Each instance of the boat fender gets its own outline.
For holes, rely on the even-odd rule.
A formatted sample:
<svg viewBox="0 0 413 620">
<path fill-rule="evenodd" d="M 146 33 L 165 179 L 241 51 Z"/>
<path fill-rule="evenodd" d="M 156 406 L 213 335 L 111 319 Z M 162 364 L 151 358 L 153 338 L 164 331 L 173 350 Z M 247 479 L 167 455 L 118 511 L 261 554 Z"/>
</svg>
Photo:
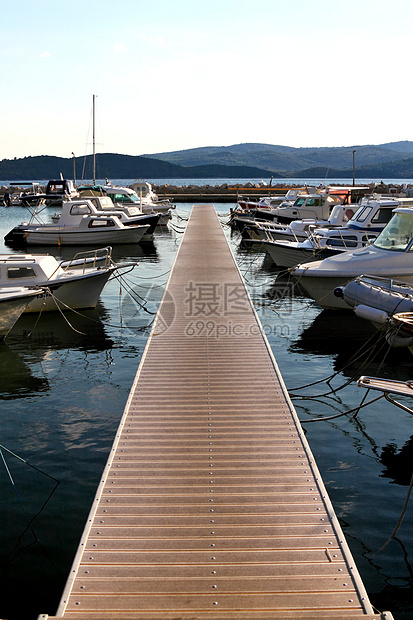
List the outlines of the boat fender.
<svg viewBox="0 0 413 620">
<path fill-rule="evenodd" d="M 344 298 L 344 294 L 343 289 L 342 287 L 336 287 L 333 292 L 335 297 L 342 299 Z"/>
<path fill-rule="evenodd" d="M 388 331 L 385 335 L 385 338 L 388 344 L 395 348 L 407 347 L 411 347 L 413 344 L 413 336 L 406 336 L 400 335 L 399 330 L 395 330 L 394 328 Z"/>
<path fill-rule="evenodd" d="M 355 314 L 359 317 L 381 325 L 387 322 L 390 316 L 384 311 L 366 305 L 360 304 L 356 306 L 355 305 L 354 310 Z"/>
</svg>

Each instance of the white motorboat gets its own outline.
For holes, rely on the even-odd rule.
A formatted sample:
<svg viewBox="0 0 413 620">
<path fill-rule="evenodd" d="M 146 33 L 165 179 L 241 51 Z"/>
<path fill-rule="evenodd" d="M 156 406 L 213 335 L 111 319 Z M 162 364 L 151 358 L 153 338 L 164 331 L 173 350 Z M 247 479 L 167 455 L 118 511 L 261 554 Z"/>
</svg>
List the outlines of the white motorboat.
<svg viewBox="0 0 413 620">
<path fill-rule="evenodd" d="M 24 287 L 14 285 L 16 286 L 0 287 L 0 340 L 4 339 L 27 307 L 35 299 L 42 293 L 41 289 Z"/>
<path fill-rule="evenodd" d="M 231 218 L 229 223 L 236 225 L 238 229 L 242 232 L 244 226 L 256 221 L 272 221 L 282 224 L 289 224 L 295 220 L 302 219 L 328 220 L 334 205 L 345 205 L 348 209 L 348 218 L 351 218 L 358 206 L 358 202 L 364 197 L 369 189 L 368 187 L 331 187 L 321 187 L 316 190 L 313 188 L 307 188 L 308 191 L 300 191 L 293 203 L 289 201 L 274 208 L 247 211 L 237 210 L 231 212 Z"/>
<path fill-rule="evenodd" d="M 300 263 L 305 263 L 324 259 L 353 248 L 360 248 L 365 246 L 376 238 L 376 235 L 369 236 L 367 232 L 342 228 L 337 230 L 316 230 L 303 241 L 291 241 L 287 240 L 263 241 L 262 246 L 268 253 L 277 266 L 282 267 L 292 267 Z"/>
<path fill-rule="evenodd" d="M 264 240 L 280 240 L 303 241 L 317 228 L 330 229 L 338 229 L 343 226 L 347 229 L 368 231 L 369 235 L 376 237 L 390 220 L 394 209 L 401 205 L 399 201 L 394 199 L 384 199 L 379 196 L 374 196 L 362 200 L 361 204 L 341 205 L 335 205 L 332 210 L 327 220 L 306 219 L 293 221 L 287 225 L 270 222 L 257 223 L 255 229 L 249 225 L 245 230 Z"/>
<path fill-rule="evenodd" d="M 47 255 L 18 254 L 0 255 L 0 288 L 12 291 L 16 286 L 37 287 L 37 297 L 29 301 L 25 312 L 54 311 L 58 310 L 94 308 L 105 285 L 112 274 L 121 268 L 135 266 L 136 263 L 115 264 L 111 257 L 111 247 L 76 254 L 71 261 L 57 261 L 53 256 Z M 38 295 L 43 290 L 46 294 Z"/>
<path fill-rule="evenodd" d="M 365 274 L 396 279 L 404 282 L 413 283 L 413 208 L 406 208 L 400 207 L 394 210 L 393 217 L 376 239 L 373 244 L 355 251 L 347 251 L 323 260 L 297 266 L 290 269 L 291 273 L 300 284 L 307 292 L 321 307 L 329 309 L 349 309 L 344 299 L 334 296 L 334 290 L 360 275 Z"/>
<path fill-rule="evenodd" d="M 266 209 L 251 211 L 232 211 L 231 216 L 230 223 L 238 228 L 242 232 L 245 226 L 257 221 L 273 221 L 282 224 L 288 224 L 295 220 L 308 218 L 320 220 L 327 220 L 334 206 L 342 202 L 338 196 L 330 196 L 329 192 L 325 190 L 315 193 L 300 193 L 294 202 L 286 201 L 277 207 Z"/>
<path fill-rule="evenodd" d="M 306 239 L 311 231 L 315 228 L 323 227 L 330 228 L 335 228 L 346 225 L 349 220 L 355 213 L 358 209 L 358 205 L 354 205 L 352 208 L 347 205 L 335 205 L 332 210 L 327 220 L 318 220 L 313 218 L 309 218 L 298 220 L 294 220 L 287 225 L 268 221 L 253 221 L 246 223 L 242 231 L 244 238 L 248 238 L 256 241 L 279 240 L 302 241 Z"/>
<path fill-rule="evenodd" d="M 62 210 L 57 222 L 47 223 L 40 222 L 39 212 L 35 210 L 30 222 L 21 224 L 10 231 L 5 237 L 5 244 L 18 246 L 31 245 L 91 245 L 95 246 L 138 243 L 150 227 L 146 225 L 131 225 L 125 226 L 118 214 L 106 213 L 99 212 L 89 199 L 63 201 Z"/>
<path fill-rule="evenodd" d="M 148 225 L 149 227 L 144 236 L 147 237 L 152 236 L 159 222 L 161 215 L 160 213 L 143 213 L 139 204 L 135 204 L 119 202 L 115 205 L 110 197 L 101 193 L 100 189 L 92 189 L 92 186 L 84 186 L 79 189 L 81 198 L 87 198 L 96 207 L 98 214 L 110 215 L 111 214 L 116 215 L 125 226 L 138 225 Z M 56 224 L 59 218 L 57 214 L 51 218 Z"/>
<path fill-rule="evenodd" d="M 301 241 L 297 240 L 293 241 L 280 239 L 263 241 L 263 246 L 278 266 L 291 267 L 303 262 L 321 260 L 347 250 L 360 248 L 372 243 L 390 220 L 394 211 L 400 204 L 397 200 L 375 198 L 363 200 L 355 215 L 342 227 L 327 227 L 317 228 L 309 226 L 306 239 Z M 340 209 L 339 205 L 334 209 Z"/>
<path fill-rule="evenodd" d="M 144 214 L 156 212 L 161 214 L 160 224 L 165 224 L 172 216 L 172 210 L 175 209 L 175 205 L 171 203 L 169 199 L 159 200 L 159 199 L 151 184 L 143 180 L 136 180 L 126 188 L 114 188 L 119 189 L 132 191 L 132 194 L 129 194 L 129 200 L 138 201 Z M 114 198 L 114 203 L 119 202 Z"/>
<path fill-rule="evenodd" d="M 18 206 L 24 206 L 24 199 L 27 197 L 31 197 L 35 198 L 41 194 L 42 194 L 40 184 L 36 182 L 11 182 L 10 185 L 9 190 L 6 191 L 3 196 L 3 206 L 7 207 Z M 20 191 L 23 189 L 25 191 Z M 24 187 L 27 186 L 27 189 Z"/>
<path fill-rule="evenodd" d="M 126 187 L 133 191 L 135 195 L 139 198 L 140 203 L 143 205 L 147 205 L 151 208 L 154 204 L 156 207 L 160 206 L 164 206 L 168 208 L 176 208 L 168 199 L 163 200 L 159 200 L 158 196 L 150 183 L 144 180 L 136 180 L 131 184 Z"/>
<path fill-rule="evenodd" d="M 141 185 L 140 194 L 137 194 L 135 190 L 130 187 L 125 187 L 108 184 L 101 186 L 95 186 L 91 187 L 85 186 L 79 188 L 82 194 L 86 191 L 93 192 L 94 195 L 104 195 L 109 197 L 112 201 L 116 209 L 119 208 L 128 208 L 139 209 L 142 215 L 158 215 L 158 224 L 166 224 L 172 218 L 172 210 L 176 207 L 168 201 L 158 201 L 156 195 L 153 191 L 149 183 L 143 181 L 141 182 L 135 182 L 135 186 Z"/>
<path fill-rule="evenodd" d="M 240 209 L 250 211 L 257 209 L 270 209 L 278 207 L 283 203 L 285 207 L 288 203 L 293 204 L 299 194 L 306 190 L 303 189 L 289 189 L 285 195 L 262 196 L 257 201 L 241 199 L 237 201 L 237 205 Z M 314 191 L 315 191 L 315 188 L 310 188 Z"/>
</svg>

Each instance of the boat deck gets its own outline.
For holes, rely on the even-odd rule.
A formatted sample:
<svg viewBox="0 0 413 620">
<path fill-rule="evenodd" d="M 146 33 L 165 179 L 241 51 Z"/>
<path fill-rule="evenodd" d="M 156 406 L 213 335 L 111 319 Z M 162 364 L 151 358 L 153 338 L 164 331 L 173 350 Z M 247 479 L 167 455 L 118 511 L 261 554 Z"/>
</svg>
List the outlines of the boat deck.
<svg viewBox="0 0 413 620">
<path fill-rule="evenodd" d="M 391 613 L 375 615 L 342 532 L 300 424 L 212 205 L 194 206 L 158 314 L 137 373 L 57 614 L 54 618 L 86 620 L 132 619 L 149 620 L 189 619 L 246 620 L 289 618 L 392 618 Z"/>
</svg>

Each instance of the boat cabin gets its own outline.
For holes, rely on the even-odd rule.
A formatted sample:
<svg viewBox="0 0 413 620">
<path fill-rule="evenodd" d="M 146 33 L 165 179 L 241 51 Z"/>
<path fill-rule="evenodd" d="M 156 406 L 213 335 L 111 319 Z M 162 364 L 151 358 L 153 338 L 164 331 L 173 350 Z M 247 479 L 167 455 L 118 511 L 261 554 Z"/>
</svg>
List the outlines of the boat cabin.
<svg viewBox="0 0 413 620">
<path fill-rule="evenodd" d="M 347 224 L 347 228 L 358 229 L 369 229 L 372 231 L 381 232 L 383 228 L 391 219 L 393 215 L 393 210 L 400 207 L 400 202 L 395 199 L 390 199 L 375 198 L 371 199 L 367 199 L 362 201 L 359 208 Z"/>
<path fill-rule="evenodd" d="M 148 182 L 143 180 L 139 180 L 129 185 L 128 188 L 132 190 L 137 195 L 139 199 L 141 199 L 146 202 L 155 202 L 159 199 L 154 191 L 153 192 L 152 185 Z"/>
<path fill-rule="evenodd" d="M 0 255 L 0 286 L 9 286 L 18 284 L 24 286 L 34 286 L 40 282 L 44 282 L 51 278 L 56 271 L 58 265 L 54 257 L 46 255 L 42 256 L 24 255 Z"/>
<path fill-rule="evenodd" d="M 79 195 L 74 185 L 73 181 L 65 179 L 58 180 L 49 180 L 46 187 L 46 195 L 53 196 L 65 196 L 74 197 Z"/>
</svg>

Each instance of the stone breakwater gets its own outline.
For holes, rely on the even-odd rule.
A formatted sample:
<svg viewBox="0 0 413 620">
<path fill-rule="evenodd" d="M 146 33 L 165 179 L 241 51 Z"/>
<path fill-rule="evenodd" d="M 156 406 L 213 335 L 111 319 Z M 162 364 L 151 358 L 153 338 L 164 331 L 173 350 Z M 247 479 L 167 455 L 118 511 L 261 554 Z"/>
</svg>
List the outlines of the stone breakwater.
<svg viewBox="0 0 413 620">
<path fill-rule="evenodd" d="M 154 189 L 160 199 L 169 199 L 173 202 L 237 202 L 240 198 L 258 199 L 264 196 L 271 196 L 284 195 L 290 189 L 301 189 L 306 190 L 306 185 L 288 184 L 275 184 L 273 185 L 247 183 L 243 185 L 238 185 L 224 184 L 215 186 L 207 185 L 202 186 L 194 185 L 183 186 L 167 185 L 159 185 L 153 184 Z M 382 195 L 403 196 L 413 196 L 413 186 L 406 188 L 405 185 L 393 185 L 370 183 L 368 193 L 377 193 Z M 342 184 L 342 187 L 348 187 L 348 184 Z M 334 187 L 340 187 L 339 183 Z"/>
<path fill-rule="evenodd" d="M 240 198 L 258 199 L 263 196 L 270 196 L 283 195 L 290 189 L 306 189 L 304 185 L 290 184 L 277 184 L 269 185 L 265 183 L 255 184 L 250 181 L 242 185 L 238 184 L 202 185 L 158 185 L 153 182 L 153 188 L 160 200 L 169 199 L 173 202 L 212 202 L 218 203 L 223 202 L 236 203 Z M 392 185 L 372 183 L 368 185 L 372 193 L 397 196 L 413 196 L 413 185 L 409 186 L 392 184 Z M 0 191 L 0 200 L 7 194 L 18 194 L 26 192 L 28 187 L 9 186 L 11 187 L 1 186 Z M 44 192 L 47 187 L 39 187 L 40 191 Z M 341 186 L 348 187 L 347 183 Z"/>
</svg>

